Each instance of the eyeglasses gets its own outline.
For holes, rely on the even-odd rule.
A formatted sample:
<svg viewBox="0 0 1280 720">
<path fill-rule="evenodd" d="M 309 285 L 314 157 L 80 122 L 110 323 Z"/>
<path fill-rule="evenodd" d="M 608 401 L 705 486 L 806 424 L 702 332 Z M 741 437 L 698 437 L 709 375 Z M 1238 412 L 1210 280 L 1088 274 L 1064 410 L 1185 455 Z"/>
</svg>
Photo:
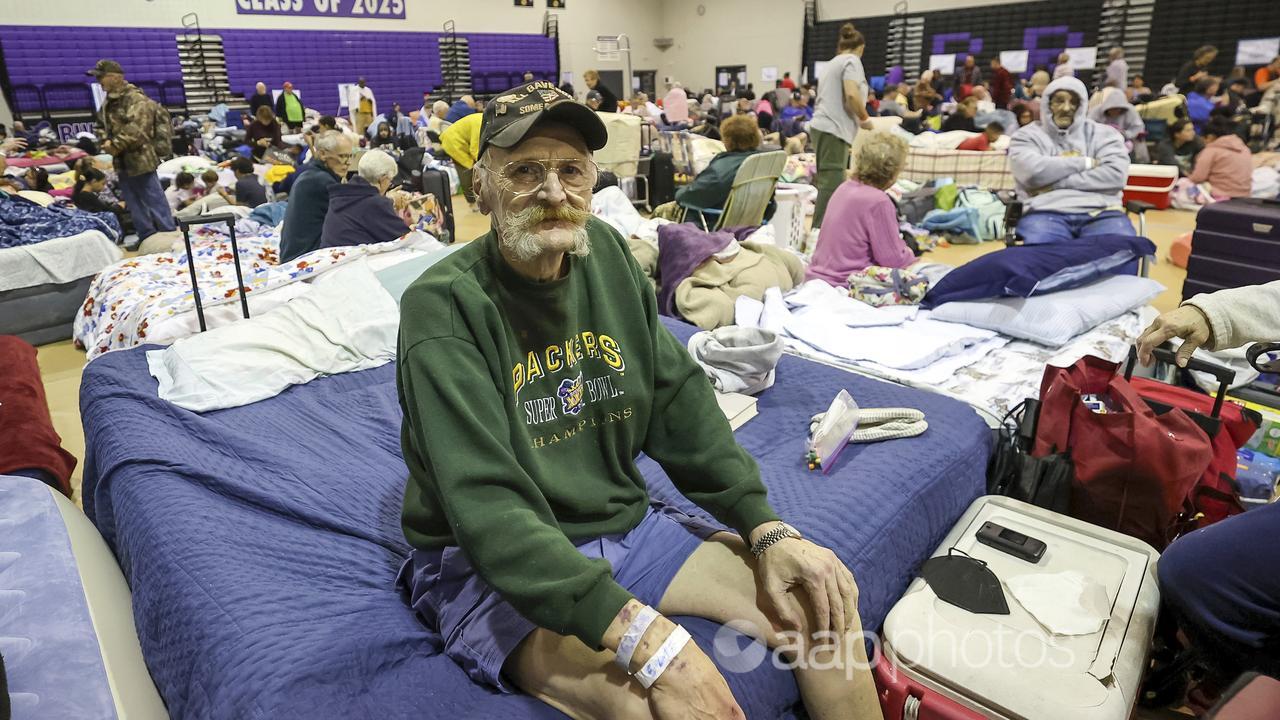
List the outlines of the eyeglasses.
<svg viewBox="0 0 1280 720">
<path fill-rule="evenodd" d="M 598 169 L 595 163 L 589 159 L 581 158 L 554 158 L 545 160 L 515 160 L 495 169 L 482 166 L 485 170 L 498 176 L 505 188 L 518 196 L 535 193 L 543 188 L 549 175 L 554 172 L 560 183 L 567 191 L 576 193 L 590 190 L 597 180 Z"/>
</svg>

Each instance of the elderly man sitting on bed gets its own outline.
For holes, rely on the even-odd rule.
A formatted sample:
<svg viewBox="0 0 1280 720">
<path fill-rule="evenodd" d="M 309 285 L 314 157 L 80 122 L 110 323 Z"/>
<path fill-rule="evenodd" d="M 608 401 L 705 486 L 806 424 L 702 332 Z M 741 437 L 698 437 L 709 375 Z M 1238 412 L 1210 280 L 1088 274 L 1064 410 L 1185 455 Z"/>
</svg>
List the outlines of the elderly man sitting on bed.
<svg viewBox="0 0 1280 720">
<path fill-rule="evenodd" d="M 1083 236 L 1107 234 L 1134 234 L 1133 228 L 1123 210 L 1122 193 L 1129 167 L 1129 156 L 1123 136 L 1112 128 L 1086 118 L 1088 95 L 1083 83 L 1073 77 L 1065 77 L 1052 81 L 1041 98 L 1041 119 L 1019 129 L 1011 138 L 1009 157 L 1019 199 L 1024 203 L 1026 213 L 1018 225 L 1017 234 L 1028 244 L 1059 242 Z"/>
<path fill-rule="evenodd" d="M 590 153 L 604 146 L 608 134 L 596 114 L 547 82 L 532 82 L 497 96 L 485 110 L 474 185 L 482 211 L 492 216 L 492 230 L 428 271 L 404 293 L 397 370 L 403 412 L 402 444 L 409 471 L 402 518 L 406 538 L 415 549 L 399 576 L 412 604 L 470 678 L 507 693 L 516 687 L 577 718 L 739 718 L 743 716 L 719 670 L 670 615 L 693 615 L 721 622 L 747 621 L 771 647 L 784 645 L 825 662 L 798 663 L 797 681 L 813 718 L 880 718 L 874 687 L 866 670 L 846 675 L 847 661 L 864 662 L 853 577 L 831 551 L 803 539 L 770 508 L 756 463 L 736 442 L 704 376 L 684 348 L 659 322 L 655 295 L 620 235 L 588 212 L 597 172 Z M 721 532 L 671 507 L 651 502 L 634 458 L 642 451 L 659 461 L 680 490 L 734 532 Z"/>
</svg>

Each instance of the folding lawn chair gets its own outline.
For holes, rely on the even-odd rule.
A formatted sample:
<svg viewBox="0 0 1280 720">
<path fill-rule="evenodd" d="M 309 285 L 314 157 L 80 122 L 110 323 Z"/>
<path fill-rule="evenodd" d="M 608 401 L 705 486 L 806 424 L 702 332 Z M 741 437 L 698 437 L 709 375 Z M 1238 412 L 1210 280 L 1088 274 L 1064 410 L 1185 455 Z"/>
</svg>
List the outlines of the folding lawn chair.
<svg viewBox="0 0 1280 720">
<path fill-rule="evenodd" d="M 711 231 L 726 227 L 757 227 L 761 225 L 769 202 L 772 198 L 779 178 L 785 166 L 787 155 L 782 150 L 754 154 L 745 159 L 736 174 L 732 188 L 723 208 L 704 208 L 684 206 L 684 222 L 691 211 L 696 214 L 704 230 Z M 713 227 L 707 227 L 705 215 L 719 216 Z"/>
</svg>

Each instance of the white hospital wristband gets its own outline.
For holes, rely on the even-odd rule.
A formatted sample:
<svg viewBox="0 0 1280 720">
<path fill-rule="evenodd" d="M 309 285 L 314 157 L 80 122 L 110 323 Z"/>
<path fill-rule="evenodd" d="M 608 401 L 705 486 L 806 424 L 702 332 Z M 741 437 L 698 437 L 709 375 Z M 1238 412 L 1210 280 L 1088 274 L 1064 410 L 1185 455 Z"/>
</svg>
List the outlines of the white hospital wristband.
<svg viewBox="0 0 1280 720">
<path fill-rule="evenodd" d="M 615 656 L 615 662 L 630 674 L 630 663 L 634 653 L 641 639 L 652 623 L 658 617 L 658 613 L 652 608 L 646 605 L 642 607 L 622 637 Z"/>
<path fill-rule="evenodd" d="M 646 689 L 650 688 L 658 679 L 691 638 L 690 633 L 678 624 L 658 650 L 634 676 Z"/>
</svg>

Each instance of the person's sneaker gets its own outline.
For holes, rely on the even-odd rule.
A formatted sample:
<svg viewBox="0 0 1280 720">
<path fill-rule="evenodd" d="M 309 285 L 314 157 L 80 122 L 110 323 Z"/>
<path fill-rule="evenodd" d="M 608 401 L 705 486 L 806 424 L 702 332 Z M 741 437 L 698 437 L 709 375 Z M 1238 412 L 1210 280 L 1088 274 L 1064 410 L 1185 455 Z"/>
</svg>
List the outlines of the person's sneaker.
<svg viewBox="0 0 1280 720">
<path fill-rule="evenodd" d="M 117 244 L 122 246 L 126 249 L 131 249 L 130 245 L 134 250 L 140 242 L 140 240 L 136 234 L 132 233 L 124 235 L 117 239 Z"/>
</svg>

